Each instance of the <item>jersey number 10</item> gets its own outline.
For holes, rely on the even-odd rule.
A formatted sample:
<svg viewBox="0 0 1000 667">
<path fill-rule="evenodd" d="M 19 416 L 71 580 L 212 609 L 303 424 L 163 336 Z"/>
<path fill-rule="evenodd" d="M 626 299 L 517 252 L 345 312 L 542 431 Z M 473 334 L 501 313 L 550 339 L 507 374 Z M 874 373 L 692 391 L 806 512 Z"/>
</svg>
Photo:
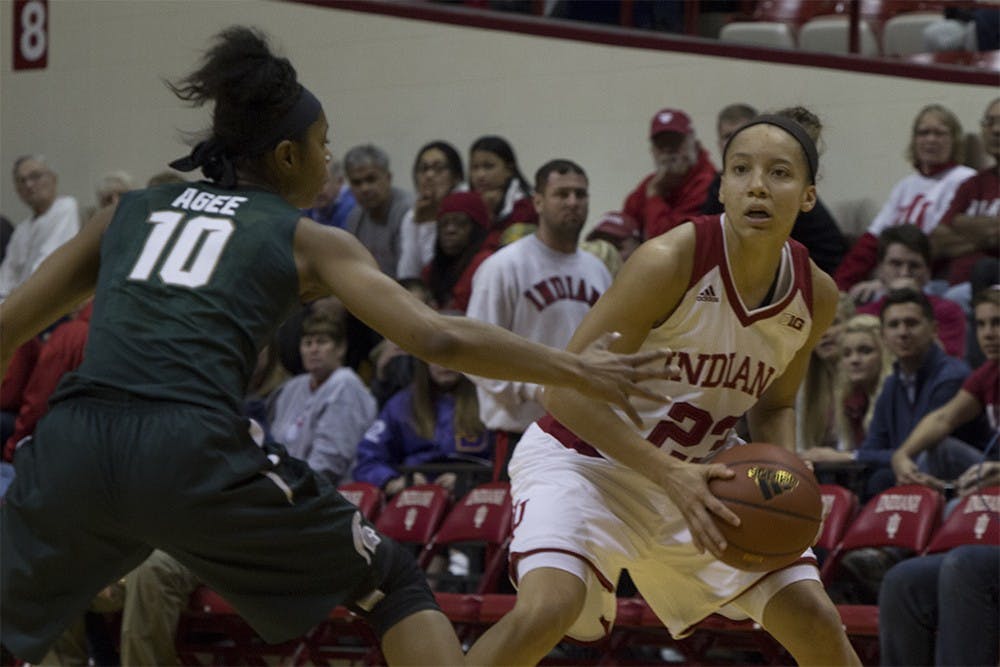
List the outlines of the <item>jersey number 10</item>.
<svg viewBox="0 0 1000 667">
<path fill-rule="evenodd" d="M 195 288 L 204 285 L 209 281 L 224 248 L 235 228 L 231 220 L 200 215 L 184 221 L 185 214 L 177 211 L 155 211 L 149 217 L 147 222 L 153 226 L 140 255 L 128 277 L 132 280 L 147 281 L 155 268 L 160 263 L 159 277 L 166 284 Z M 182 222 L 181 232 L 175 236 L 175 231 Z M 161 264 L 160 259 L 165 253 L 167 253 Z"/>
</svg>

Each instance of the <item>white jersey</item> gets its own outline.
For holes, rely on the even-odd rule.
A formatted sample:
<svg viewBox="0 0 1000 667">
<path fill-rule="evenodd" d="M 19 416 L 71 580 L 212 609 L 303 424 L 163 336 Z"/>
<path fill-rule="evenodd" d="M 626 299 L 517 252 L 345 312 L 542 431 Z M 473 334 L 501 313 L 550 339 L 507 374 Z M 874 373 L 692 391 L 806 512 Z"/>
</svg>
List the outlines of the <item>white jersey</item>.
<svg viewBox="0 0 1000 667">
<path fill-rule="evenodd" d="M 949 208 L 958 187 L 965 180 L 975 175 L 975 170 L 962 165 L 956 165 L 926 177 L 918 172 L 905 177 L 898 182 L 880 211 L 870 225 L 867 231 L 877 237 L 887 228 L 903 224 L 912 224 L 917 226 L 928 235 L 939 223 L 941 218 Z"/>
<path fill-rule="evenodd" d="M 734 618 L 753 618 L 761 623 L 767 601 L 792 581 L 819 580 L 814 557 L 807 549 L 800 560 L 779 571 L 763 573 L 739 571 L 694 548 L 685 520 L 666 492 L 638 471 L 605 457 L 548 415 L 531 427 L 519 442 L 509 466 L 514 504 L 514 529 L 510 552 L 515 578 L 539 567 L 553 567 L 577 575 L 588 588 L 584 607 L 568 634 L 588 641 L 607 634 L 615 616 L 615 583 L 621 570 L 627 568 L 641 594 L 675 637 L 685 636 L 696 623 L 715 611 Z M 774 294 L 768 305 L 751 309 L 744 305 L 734 286 L 726 254 L 722 218 L 716 216 L 695 220 L 695 263 L 686 292 L 672 314 L 646 337 L 642 349 L 670 347 L 680 368 L 679 376 L 650 387 L 673 398 L 672 404 L 639 406 L 645 437 L 684 461 L 701 461 L 728 442 L 734 422 L 757 401 L 807 341 L 812 324 L 812 272 L 806 248 L 791 240 L 784 246 Z"/>
<path fill-rule="evenodd" d="M 603 292 L 610 286 L 611 276 L 604 264 L 592 254 L 578 249 L 570 254 L 551 249 L 533 234 L 500 249 L 481 264 L 473 279 L 471 296 L 466 315 L 507 329 L 529 340 L 560 349 L 565 348 L 583 318 Z M 472 377 L 477 386 L 481 418 L 487 429 L 520 432 L 545 413 L 537 399 L 539 385 Z"/>
<path fill-rule="evenodd" d="M 807 249 L 791 239 L 784 245 L 774 293 L 769 304 L 750 309 L 742 301 L 734 285 L 725 249 L 722 216 L 696 220 L 695 262 L 687 290 L 672 314 L 646 337 L 641 350 L 672 349 L 672 362 L 680 367 L 679 374 L 672 379 L 648 382 L 649 390 L 671 397 L 669 405 L 634 400 L 642 419 L 642 435 L 681 460 L 700 462 L 728 443 L 733 426 L 782 373 L 809 336 L 812 325 L 812 277 Z M 540 422 L 541 427 L 575 449 L 596 454 L 596 450 L 578 440 L 549 416 Z"/>
</svg>

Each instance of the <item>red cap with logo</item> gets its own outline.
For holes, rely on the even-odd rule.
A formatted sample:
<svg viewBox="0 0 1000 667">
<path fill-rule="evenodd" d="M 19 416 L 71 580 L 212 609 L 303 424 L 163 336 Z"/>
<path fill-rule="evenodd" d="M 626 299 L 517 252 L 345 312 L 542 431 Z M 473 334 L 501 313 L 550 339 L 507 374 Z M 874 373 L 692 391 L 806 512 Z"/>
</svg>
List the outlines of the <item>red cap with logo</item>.
<svg viewBox="0 0 1000 667">
<path fill-rule="evenodd" d="M 664 108 L 657 112 L 653 117 L 651 121 L 650 134 L 650 138 L 662 132 L 674 132 L 686 135 L 691 134 L 693 130 L 690 117 L 682 111 L 669 108 Z"/>
<path fill-rule="evenodd" d="M 641 233 L 637 221 L 631 216 L 623 212 L 612 211 L 604 214 L 593 229 L 587 236 L 587 240 L 592 240 L 604 237 L 620 240 L 630 238 L 641 240 Z"/>
</svg>

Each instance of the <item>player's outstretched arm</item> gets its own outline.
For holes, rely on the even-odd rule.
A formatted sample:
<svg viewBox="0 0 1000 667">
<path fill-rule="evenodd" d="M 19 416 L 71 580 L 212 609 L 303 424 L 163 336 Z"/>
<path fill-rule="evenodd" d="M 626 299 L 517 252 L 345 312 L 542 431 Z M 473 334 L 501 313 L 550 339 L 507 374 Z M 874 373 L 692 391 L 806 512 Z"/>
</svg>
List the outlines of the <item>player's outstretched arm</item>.
<svg viewBox="0 0 1000 667">
<path fill-rule="evenodd" d="M 368 325 L 409 352 L 428 361 L 474 375 L 571 387 L 600 400 L 610 402 L 634 413 L 629 401 L 631 396 L 660 401 L 665 399 L 642 386 L 643 380 L 666 377 L 665 351 L 636 354 L 619 354 L 599 345 L 577 355 L 531 342 L 508 331 L 470 318 L 443 315 L 428 307 L 379 270 L 370 254 L 351 234 L 302 219 L 298 226 L 295 239 L 295 255 L 299 266 L 300 292 L 304 300 L 334 293 L 347 308 Z"/>
<path fill-rule="evenodd" d="M 726 544 L 715 522 L 715 517 L 737 525 L 739 520 L 708 490 L 708 481 L 715 477 L 732 477 L 732 471 L 722 464 L 704 465 L 681 462 L 647 440 L 607 405 L 568 389 L 547 390 L 544 402 L 553 415 L 580 437 L 614 459 L 644 475 L 663 488 L 684 516 L 697 548 L 720 556 Z M 569 344 L 569 350 L 584 350 L 611 330 L 620 331 L 620 337 L 610 345 L 611 351 L 632 352 L 639 348 L 651 330 L 670 315 L 679 302 L 688 284 L 692 265 L 694 237 L 693 225 L 683 225 L 646 243 L 637 250 L 616 277 L 614 283 L 586 316 Z"/>
<path fill-rule="evenodd" d="M 70 311 L 94 291 L 99 267 L 101 238 L 114 213 L 114 206 L 100 211 L 72 238 L 47 257 L 24 283 L 12 292 L 0 306 L 0 378 L 5 371 L 10 358 L 18 346 Z"/>
</svg>

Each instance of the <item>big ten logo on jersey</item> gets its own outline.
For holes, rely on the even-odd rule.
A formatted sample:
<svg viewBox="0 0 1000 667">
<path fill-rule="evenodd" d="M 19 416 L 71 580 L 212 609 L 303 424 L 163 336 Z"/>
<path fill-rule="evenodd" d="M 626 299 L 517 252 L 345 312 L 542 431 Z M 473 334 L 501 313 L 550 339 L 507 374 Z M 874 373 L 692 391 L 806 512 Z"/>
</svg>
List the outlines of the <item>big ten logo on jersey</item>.
<svg viewBox="0 0 1000 667">
<path fill-rule="evenodd" d="M 798 331 L 802 330 L 805 324 L 805 319 L 791 314 L 792 313 L 783 313 L 780 319 L 781 323 Z"/>
</svg>

